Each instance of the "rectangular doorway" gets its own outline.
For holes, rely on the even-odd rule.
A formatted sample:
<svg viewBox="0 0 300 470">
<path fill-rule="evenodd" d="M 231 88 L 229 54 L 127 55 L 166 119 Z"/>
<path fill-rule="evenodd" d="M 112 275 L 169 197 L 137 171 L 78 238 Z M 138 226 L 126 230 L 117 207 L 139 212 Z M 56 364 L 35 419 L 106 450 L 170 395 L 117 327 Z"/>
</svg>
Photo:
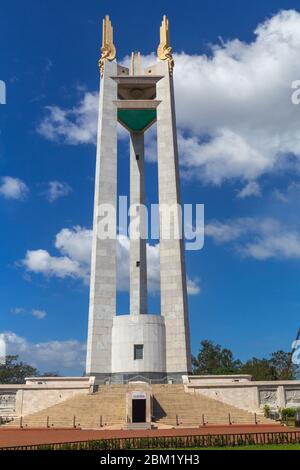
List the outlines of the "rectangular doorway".
<svg viewBox="0 0 300 470">
<path fill-rule="evenodd" d="M 132 422 L 135 423 L 145 423 L 146 421 L 146 399 L 133 399 L 132 402 Z"/>
</svg>

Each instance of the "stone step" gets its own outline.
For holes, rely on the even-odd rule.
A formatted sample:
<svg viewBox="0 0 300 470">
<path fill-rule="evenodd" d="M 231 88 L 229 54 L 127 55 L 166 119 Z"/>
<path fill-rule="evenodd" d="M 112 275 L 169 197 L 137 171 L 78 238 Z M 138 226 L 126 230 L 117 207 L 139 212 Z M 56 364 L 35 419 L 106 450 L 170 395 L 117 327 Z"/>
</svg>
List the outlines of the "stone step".
<svg viewBox="0 0 300 470">
<path fill-rule="evenodd" d="M 129 385 L 102 385 L 97 393 L 86 395 L 77 395 L 70 399 L 31 415 L 23 418 L 23 427 L 46 427 L 48 422 L 49 427 L 73 427 L 75 418 L 75 425 L 79 427 L 99 429 L 101 425 L 106 426 L 116 425 L 120 428 L 126 425 L 126 393 L 133 388 Z M 200 394 L 190 394 L 185 391 L 183 385 L 156 384 L 151 387 L 154 399 L 154 407 L 153 411 L 156 425 L 167 425 L 173 427 L 178 423 L 182 426 L 196 426 L 203 425 L 203 414 L 205 423 L 214 424 L 229 424 L 229 415 L 231 422 L 235 424 L 254 424 L 256 415 Z M 271 422 L 262 416 L 257 416 L 257 421 L 264 423 Z M 19 426 L 21 421 L 17 419 L 7 426 Z"/>
</svg>

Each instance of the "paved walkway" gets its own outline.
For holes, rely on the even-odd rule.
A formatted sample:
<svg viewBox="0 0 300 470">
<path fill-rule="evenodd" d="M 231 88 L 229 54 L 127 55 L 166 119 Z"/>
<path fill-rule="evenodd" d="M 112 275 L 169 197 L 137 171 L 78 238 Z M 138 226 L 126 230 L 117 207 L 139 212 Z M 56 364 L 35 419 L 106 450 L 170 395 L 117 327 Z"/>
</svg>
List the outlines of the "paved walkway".
<svg viewBox="0 0 300 470">
<path fill-rule="evenodd" d="M 0 429 L 0 447 L 8 447 L 32 445 L 69 442 L 76 442 L 90 440 L 94 440 L 115 438 L 169 436 L 213 435 L 220 434 L 235 434 L 277 432 L 295 432 L 295 429 L 273 424 L 275 425 L 246 425 L 208 426 L 196 428 L 157 429 L 149 430 L 98 430 L 62 429 Z"/>
</svg>

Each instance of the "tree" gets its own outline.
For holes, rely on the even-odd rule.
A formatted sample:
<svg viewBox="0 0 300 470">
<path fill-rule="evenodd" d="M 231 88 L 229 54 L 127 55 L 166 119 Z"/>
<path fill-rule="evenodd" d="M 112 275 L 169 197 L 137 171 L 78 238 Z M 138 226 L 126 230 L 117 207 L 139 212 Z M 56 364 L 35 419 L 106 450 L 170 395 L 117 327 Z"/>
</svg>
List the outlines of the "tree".
<svg viewBox="0 0 300 470">
<path fill-rule="evenodd" d="M 203 340 L 201 343 L 201 348 L 197 357 L 192 357 L 193 369 L 193 373 L 197 375 L 204 375 L 209 374 L 213 375 L 232 374 L 239 372 L 241 365 L 240 361 L 234 359 L 233 354 L 229 349 L 223 348 L 219 345 L 215 344 L 211 341 L 207 340 Z"/>
<path fill-rule="evenodd" d="M 6 356 L 6 361 L 4 365 L 0 365 L 0 384 L 20 384 L 25 383 L 25 378 L 30 376 L 34 376 L 38 375 L 38 370 L 35 368 L 21 361 L 18 362 L 18 356 L 8 355 L 10 356 Z"/>
<path fill-rule="evenodd" d="M 299 366 L 292 363 L 292 353 L 280 350 L 275 352 L 270 355 L 270 359 L 265 358 L 261 359 L 254 357 L 244 363 L 238 360 L 235 360 L 232 353 L 229 349 L 223 348 L 219 345 L 204 339 L 201 343 L 201 347 L 197 357 L 192 357 L 193 369 L 194 374 L 204 375 L 241 374 L 246 374 L 251 375 L 253 380 L 257 381 L 288 380 L 295 380 L 299 373 Z"/>
<path fill-rule="evenodd" d="M 295 380 L 297 377 L 297 373 L 299 372 L 299 368 L 292 362 L 292 353 L 290 352 L 288 353 L 280 350 L 271 354 L 270 364 L 276 371 L 277 380 Z"/>
<path fill-rule="evenodd" d="M 246 362 L 241 368 L 241 372 L 252 375 L 253 380 L 293 380 L 297 378 L 298 367 L 292 363 L 292 353 L 285 352 L 281 350 L 271 354 L 270 359 L 260 359 L 254 358 Z"/>
<path fill-rule="evenodd" d="M 251 375 L 253 380 L 257 381 L 262 380 L 268 381 L 269 380 L 276 380 L 277 376 L 276 369 L 271 365 L 269 360 L 265 359 L 259 359 L 254 357 L 243 364 L 240 370 L 240 373 L 247 374 Z"/>
</svg>

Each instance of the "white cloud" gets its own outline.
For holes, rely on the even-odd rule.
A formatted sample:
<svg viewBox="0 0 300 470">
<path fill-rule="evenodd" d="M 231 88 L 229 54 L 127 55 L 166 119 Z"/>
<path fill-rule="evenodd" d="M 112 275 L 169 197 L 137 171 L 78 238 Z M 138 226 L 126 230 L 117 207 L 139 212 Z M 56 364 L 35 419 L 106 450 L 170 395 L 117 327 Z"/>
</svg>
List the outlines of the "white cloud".
<svg viewBox="0 0 300 470">
<path fill-rule="evenodd" d="M 47 315 L 47 313 L 43 310 L 41 310 L 33 309 L 31 313 L 36 319 L 40 320 L 44 319 Z"/>
<path fill-rule="evenodd" d="M 85 344 L 76 340 L 56 341 L 51 341 L 36 343 L 29 342 L 26 338 L 19 336 L 12 332 L 4 332 L 2 335 L 6 345 L 6 354 L 11 355 L 19 355 L 20 360 L 24 361 L 33 366 L 38 368 L 41 372 L 48 371 L 57 371 L 57 367 L 59 364 L 60 370 L 68 369 L 68 372 L 76 371 L 78 374 L 78 369 L 84 370 L 85 362 L 85 354 L 86 348 Z"/>
<path fill-rule="evenodd" d="M 88 264 L 90 263 L 91 254 L 92 232 L 91 230 L 77 226 L 72 229 L 62 229 L 56 236 L 55 246 L 62 253 L 70 258 L 75 260 L 78 262 Z"/>
<path fill-rule="evenodd" d="M 175 82 L 178 121 L 178 125 L 192 134 L 187 138 L 181 137 L 181 148 L 183 155 L 183 163 L 187 168 L 197 170 L 198 176 L 216 184 L 233 177 L 251 180 L 267 172 L 274 171 L 289 152 L 300 158 L 299 107 L 291 105 L 291 83 L 299 75 L 297 60 L 300 50 L 300 14 L 291 10 L 281 12 L 257 27 L 255 40 L 249 44 L 236 40 L 228 41 L 212 48 L 212 56 L 190 56 L 184 53 L 176 56 Z M 205 137 L 205 141 L 199 139 L 201 135 Z"/>
<path fill-rule="evenodd" d="M 239 219 L 235 221 L 223 222 L 217 221 L 213 221 L 205 225 L 205 235 L 213 238 L 215 242 L 219 243 L 223 243 L 230 242 L 239 238 L 244 232 L 248 230 L 248 219 Z"/>
<path fill-rule="evenodd" d="M 258 260 L 264 260 L 272 258 L 277 259 L 300 259 L 300 232 L 293 228 L 286 226 L 279 221 L 271 218 L 241 218 L 239 219 L 231 220 L 224 223 L 217 221 L 212 222 L 207 225 L 205 231 L 207 236 L 213 238 L 215 242 L 220 244 L 233 242 L 237 252 L 244 256 L 254 258 Z"/>
<path fill-rule="evenodd" d="M 179 132 L 178 142 L 181 159 L 181 163 L 187 175 L 191 177 L 197 177 L 202 178 L 204 182 L 209 183 L 220 184 L 227 179 L 234 178 L 251 179 L 260 176 L 263 172 L 267 170 L 268 163 L 268 159 L 264 156 L 258 154 L 255 148 L 251 147 L 248 141 L 230 129 L 210 130 L 210 140 L 202 144 L 196 134 L 186 138 Z"/>
<path fill-rule="evenodd" d="M 22 307 L 17 307 L 12 309 L 11 308 L 11 313 L 15 315 L 19 315 L 25 313 L 26 311 L 27 310 Z"/>
<path fill-rule="evenodd" d="M 21 307 L 18 307 L 11 309 L 11 313 L 15 315 L 24 315 L 28 314 L 31 315 L 37 319 L 40 320 L 44 319 L 47 315 L 47 312 L 43 310 L 35 309 L 33 309 L 30 311 L 25 308 Z"/>
<path fill-rule="evenodd" d="M 207 183 L 221 184 L 225 180 L 235 178 L 247 181 L 253 181 L 262 175 L 290 165 L 286 155 L 292 154 L 295 158 L 294 166 L 299 167 L 300 149 L 299 106 L 292 105 L 291 98 L 292 91 L 291 85 L 294 80 L 299 78 L 298 60 L 300 51 L 300 14 L 293 10 L 281 12 L 256 27 L 254 41 L 247 43 L 235 39 L 212 46 L 210 56 L 202 55 L 174 54 L 175 60 L 174 75 L 181 164 L 187 175 L 195 176 Z M 69 110 L 64 110 L 57 107 L 48 107 L 48 114 L 38 129 L 45 137 L 73 144 L 95 142 L 97 119 L 98 93 L 86 93 L 79 105 Z M 151 54 L 142 58 L 148 64 L 155 62 L 155 55 Z"/>
<path fill-rule="evenodd" d="M 252 181 L 246 184 L 246 185 L 237 195 L 238 198 L 243 199 L 247 197 L 254 196 L 258 197 L 261 196 L 261 192 L 259 184 L 256 182 Z"/>
<path fill-rule="evenodd" d="M 83 273 L 80 264 L 75 260 L 73 260 L 66 256 L 60 256 L 58 257 L 52 256 L 45 250 L 40 249 L 38 250 L 28 250 L 24 259 L 22 263 L 28 271 L 35 273 L 41 273 L 48 276 L 55 276 L 60 278 L 64 278 L 69 276 L 76 278 L 83 277 Z"/>
<path fill-rule="evenodd" d="M 46 250 L 39 250 L 27 251 L 25 258 L 22 263 L 26 268 L 30 272 L 43 274 L 47 276 L 55 276 L 61 278 L 71 277 L 83 279 L 87 284 L 89 279 L 91 253 L 92 231 L 78 226 L 71 229 L 62 229 L 56 236 L 55 247 L 60 251 L 60 256 L 51 256 Z M 117 276 L 117 281 L 118 289 L 122 291 L 128 290 L 129 286 L 129 254 L 130 242 L 128 236 L 120 235 L 117 241 L 117 257 L 118 261 Z M 147 247 L 148 275 L 149 291 L 157 291 L 159 286 L 159 245 Z"/>
<path fill-rule="evenodd" d="M 45 192 L 45 194 L 49 202 L 53 202 L 62 197 L 64 197 L 68 195 L 72 190 L 71 186 L 68 184 L 64 182 L 56 181 L 50 181 L 47 185 L 47 189 Z"/>
<path fill-rule="evenodd" d="M 0 191 L 0 195 L 7 199 L 21 200 L 25 198 L 28 194 L 29 190 L 27 186 L 21 179 L 15 178 L 8 176 L 6 176 L 1 178 Z"/>
<path fill-rule="evenodd" d="M 63 228 L 56 236 L 55 245 L 60 254 L 59 256 L 52 256 L 45 250 L 29 250 L 21 263 L 29 272 L 62 278 L 70 277 L 84 280 L 87 284 L 89 280 L 91 253 L 92 231 L 78 226 L 77 226 L 72 229 Z M 129 256 L 130 242 L 128 237 L 124 235 L 119 235 L 117 242 L 117 286 L 119 291 L 126 291 L 129 287 Z M 153 245 L 147 244 L 147 253 L 148 283 L 149 292 L 155 292 L 159 291 L 160 279 L 159 244 Z M 191 295 L 197 294 L 196 289 L 196 281 L 190 281 L 190 291 Z"/>
<path fill-rule="evenodd" d="M 268 234 L 262 237 L 259 237 L 256 241 L 247 243 L 241 250 L 244 255 L 252 257 L 259 260 L 264 260 L 272 258 L 296 259 L 300 259 L 300 233 L 294 232 L 286 232 L 284 231 L 276 234 Z"/>
<path fill-rule="evenodd" d="M 39 134 L 51 141 L 60 142 L 64 142 L 71 145 L 96 143 L 97 124 L 98 116 L 98 93 L 96 92 L 92 93 L 86 92 L 78 105 L 70 109 L 62 109 L 57 106 L 48 106 L 46 109 L 46 115 L 39 125 L 37 130 Z"/>
<path fill-rule="evenodd" d="M 201 293 L 201 290 L 199 284 L 198 286 L 198 282 L 195 278 L 195 280 L 188 279 L 187 282 L 187 287 L 188 295 L 197 295 Z"/>
</svg>

